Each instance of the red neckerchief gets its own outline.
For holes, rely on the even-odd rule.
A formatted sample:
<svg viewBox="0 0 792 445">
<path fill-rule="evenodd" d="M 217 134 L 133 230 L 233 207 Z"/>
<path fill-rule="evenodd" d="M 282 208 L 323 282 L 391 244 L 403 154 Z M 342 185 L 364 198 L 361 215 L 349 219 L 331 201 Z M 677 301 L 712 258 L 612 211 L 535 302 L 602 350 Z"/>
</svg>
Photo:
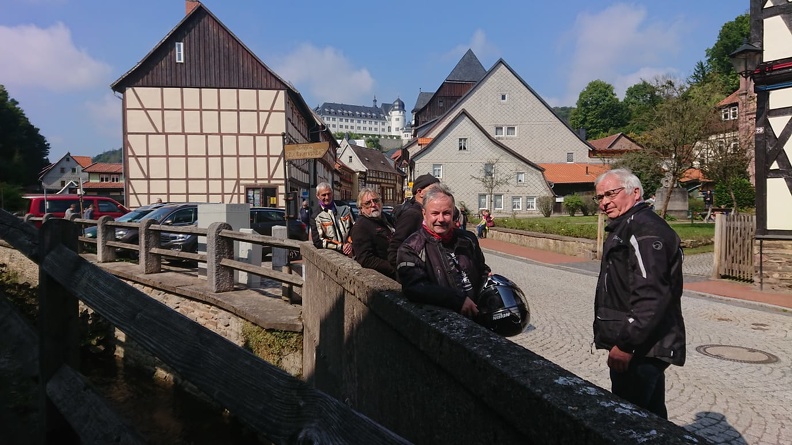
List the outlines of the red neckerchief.
<svg viewBox="0 0 792 445">
<path fill-rule="evenodd" d="M 449 243 L 452 239 L 454 234 L 454 230 L 450 230 L 441 236 L 429 229 L 425 222 L 422 225 L 423 229 L 428 233 L 434 238 L 444 243 Z"/>
</svg>

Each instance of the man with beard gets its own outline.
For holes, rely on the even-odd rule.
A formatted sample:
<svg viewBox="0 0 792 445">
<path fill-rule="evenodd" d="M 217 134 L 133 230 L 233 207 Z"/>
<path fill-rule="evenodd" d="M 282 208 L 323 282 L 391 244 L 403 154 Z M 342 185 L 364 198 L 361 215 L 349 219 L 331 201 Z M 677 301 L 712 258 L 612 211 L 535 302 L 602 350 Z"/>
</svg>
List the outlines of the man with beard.
<svg viewBox="0 0 792 445">
<path fill-rule="evenodd" d="M 455 228 L 453 217 L 455 205 L 454 198 L 447 186 L 439 183 L 427 189 L 423 197 L 423 222 L 420 228 L 406 239 L 398 250 L 397 259 L 398 264 L 397 271 L 405 296 L 412 302 L 429 304 L 448 308 L 470 318 L 478 314 L 478 309 L 474 301 L 481 286 L 490 272 L 478 243 L 476 236 L 472 233 Z"/>
<path fill-rule="evenodd" d="M 356 221 L 351 232 L 353 254 L 355 260 L 365 268 L 373 269 L 390 278 L 396 279 L 395 268 L 387 261 L 388 245 L 394 231 L 393 224 L 389 216 L 382 212 L 382 202 L 379 194 L 371 188 L 363 188 L 359 193 L 357 203 L 361 215 Z"/>
<path fill-rule="evenodd" d="M 311 238 L 316 248 L 323 249 L 329 249 L 341 252 L 346 255 L 352 255 L 352 246 L 349 240 L 349 234 L 352 228 L 353 220 L 349 207 L 341 205 L 336 206 L 333 200 L 333 190 L 329 183 L 323 182 L 316 185 L 316 196 L 319 202 L 319 207 L 311 214 Z"/>
</svg>

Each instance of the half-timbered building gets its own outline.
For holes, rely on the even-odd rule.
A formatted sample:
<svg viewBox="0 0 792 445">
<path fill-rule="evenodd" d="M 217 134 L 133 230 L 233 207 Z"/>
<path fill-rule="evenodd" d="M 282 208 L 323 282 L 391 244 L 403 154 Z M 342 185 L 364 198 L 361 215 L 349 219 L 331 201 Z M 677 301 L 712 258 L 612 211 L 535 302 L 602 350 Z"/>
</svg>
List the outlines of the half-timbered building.
<svg viewBox="0 0 792 445">
<path fill-rule="evenodd" d="M 173 202 L 249 203 L 255 205 L 285 206 L 286 192 L 306 193 L 311 185 L 323 181 L 332 182 L 337 144 L 330 132 L 313 112 L 296 89 L 270 69 L 200 2 L 187 0 L 186 16 L 136 65 L 110 86 L 123 96 L 123 151 L 126 201 L 131 208 L 147 204 L 158 198 Z M 286 162 L 284 145 L 327 141 L 328 149 L 317 159 L 299 159 Z"/>
</svg>

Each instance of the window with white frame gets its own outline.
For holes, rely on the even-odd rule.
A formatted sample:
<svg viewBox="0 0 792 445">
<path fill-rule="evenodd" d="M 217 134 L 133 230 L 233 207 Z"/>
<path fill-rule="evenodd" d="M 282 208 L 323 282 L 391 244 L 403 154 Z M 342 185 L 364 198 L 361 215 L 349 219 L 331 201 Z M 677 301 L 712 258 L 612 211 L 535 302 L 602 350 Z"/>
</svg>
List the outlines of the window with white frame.
<svg viewBox="0 0 792 445">
<path fill-rule="evenodd" d="M 516 127 L 512 126 L 496 126 L 495 129 L 495 136 L 516 136 Z"/>
<path fill-rule="evenodd" d="M 442 178 L 442 172 L 443 168 L 442 164 L 433 164 L 432 169 L 432 174 L 437 178 Z"/>
<path fill-rule="evenodd" d="M 182 42 L 175 42 L 175 57 L 176 63 L 184 63 L 184 43 Z"/>
<path fill-rule="evenodd" d="M 572 152 L 568 152 L 567 155 L 567 163 L 570 163 L 574 162 L 574 153 Z"/>
<path fill-rule="evenodd" d="M 516 172 L 516 183 L 519 184 L 524 184 L 525 182 L 525 172 Z"/>
<path fill-rule="evenodd" d="M 485 194 L 479 194 L 478 197 L 478 207 L 479 209 L 483 209 L 488 208 L 487 205 L 487 195 Z"/>
<path fill-rule="evenodd" d="M 494 176 L 494 171 L 495 165 L 492 163 L 485 163 L 484 168 L 484 176 L 486 177 L 490 177 Z"/>
<path fill-rule="evenodd" d="M 501 194 L 497 194 L 495 195 L 494 196 L 494 209 L 499 210 L 503 210 L 503 195 Z"/>
<path fill-rule="evenodd" d="M 528 210 L 536 210 L 536 197 L 530 196 L 526 198 L 526 202 L 525 209 Z"/>
<path fill-rule="evenodd" d="M 459 138 L 458 141 L 458 147 L 459 151 L 466 151 L 467 149 L 467 142 L 468 142 L 467 138 Z"/>
<path fill-rule="evenodd" d="M 522 210 L 522 197 L 514 196 L 512 198 L 512 210 L 515 211 Z"/>
<path fill-rule="evenodd" d="M 504 93 L 502 93 L 501 92 L 500 97 L 501 102 L 507 102 L 508 98 L 508 94 Z"/>
<path fill-rule="evenodd" d="M 736 120 L 738 117 L 738 107 L 739 106 L 735 105 L 730 107 L 726 107 L 721 110 L 722 112 L 722 120 L 726 121 L 729 120 Z"/>
<path fill-rule="evenodd" d="M 350 154 L 348 157 L 348 163 L 352 163 L 353 158 Z"/>
</svg>

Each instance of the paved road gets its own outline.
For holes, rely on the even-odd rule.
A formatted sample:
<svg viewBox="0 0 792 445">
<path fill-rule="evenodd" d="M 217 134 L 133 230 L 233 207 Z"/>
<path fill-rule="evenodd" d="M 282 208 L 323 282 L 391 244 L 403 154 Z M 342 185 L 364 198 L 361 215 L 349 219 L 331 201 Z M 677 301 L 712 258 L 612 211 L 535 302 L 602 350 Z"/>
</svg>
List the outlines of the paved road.
<svg viewBox="0 0 792 445">
<path fill-rule="evenodd" d="M 667 373 L 667 405 L 671 421 L 716 443 L 731 444 L 792 444 L 792 315 L 777 308 L 685 294 L 683 298 L 683 309 L 687 330 L 687 362 L 684 367 L 670 367 Z M 531 312 L 531 324 L 526 332 L 513 338 L 515 342 L 539 354 L 602 388 L 610 389 L 605 351 L 591 351 L 593 300 L 596 275 L 590 262 L 573 267 L 549 266 L 486 250 L 487 262 L 495 273 L 501 273 L 515 281 L 529 297 Z M 756 362 L 766 357 L 757 350 L 772 354 L 780 360 L 770 364 L 740 362 L 715 358 L 696 351 L 696 347 L 707 345 L 723 345 L 743 347 L 748 350 L 709 348 L 707 353 Z M 690 267 L 697 263 L 701 275 L 706 275 L 706 255 L 690 262 Z"/>
</svg>

